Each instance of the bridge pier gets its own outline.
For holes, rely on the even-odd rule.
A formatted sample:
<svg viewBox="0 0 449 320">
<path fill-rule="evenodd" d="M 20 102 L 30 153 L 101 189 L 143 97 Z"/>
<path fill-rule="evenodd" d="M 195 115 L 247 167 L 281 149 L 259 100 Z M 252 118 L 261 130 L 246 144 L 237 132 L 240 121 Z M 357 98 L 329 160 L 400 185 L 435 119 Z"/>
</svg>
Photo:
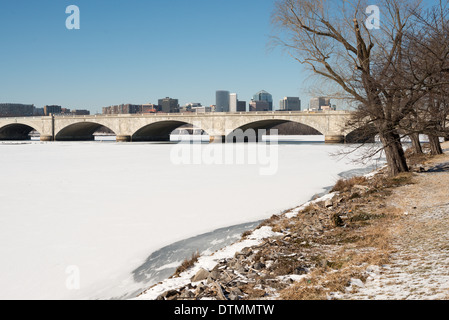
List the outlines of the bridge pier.
<svg viewBox="0 0 449 320">
<path fill-rule="evenodd" d="M 51 135 L 41 135 L 40 137 L 40 141 L 47 142 L 54 141 L 53 136 Z"/>
<path fill-rule="evenodd" d="M 344 143 L 345 141 L 345 136 L 343 135 L 326 135 L 325 138 L 325 143 L 331 144 L 335 144 Z"/>
<path fill-rule="evenodd" d="M 210 135 L 210 143 L 225 143 L 226 141 L 226 135 Z"/>
<path fill-rule="evenodd" d="M 131 142 L 131 136 L 129 135 L 117 135 L 116 137 L 116 141 L 119 142 Z"/>
</svg>

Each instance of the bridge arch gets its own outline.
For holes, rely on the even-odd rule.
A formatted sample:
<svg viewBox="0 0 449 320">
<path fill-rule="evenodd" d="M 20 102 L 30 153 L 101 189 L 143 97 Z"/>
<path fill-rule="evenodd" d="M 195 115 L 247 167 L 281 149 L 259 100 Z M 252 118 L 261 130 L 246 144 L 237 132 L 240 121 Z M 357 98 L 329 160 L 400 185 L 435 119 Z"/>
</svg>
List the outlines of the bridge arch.
<svg viewBox="0 0 449 320">
<path fill-rule="evenodd" d="M 40 133 L 36 128 L 34 125 L 23 123 L 10 123 L 0 127 L 0 140 L 7 140 L 11 141 L 16 140 L 30 140 L 31 138 L 29 135 L 32 131 L 36 131 Z"/>
<path fill-rule="evenodd" d="M 131 137 L 131 140 L 135 142 L 144 141 L 170 141 L 170 135 L 177 129 L 183 126 L 187 125 L 197 129 L 202 129 L 197 127 L 191 123 L 179 120 L 167 120 L 163 121 L 160 121 L 145 125 L 134 132 Z M 202 134 L 205 134 L 203 129 Z"/>
<path fill-rule="evenodd" d="M 266 130 L 266 133 L 269 134 L 269 131 L 274 128 L 287 123 L 299 124 L 306 128 L 310 129 L 310 133 L 311 132 L 316 135 L 325 135 L 321 131 L 309 125 L 299 121 L 282 119 L 269 119 L 265 120 L 260 120 L 247 123 L 236 128 L 229 134 L 226 137 L 227 140 L 234 136 L 235 132 L 240 130 L 244 132 L 248 130 L 254 130 L 257 135 L 259 130 Z"/>
<path fill-rule="evenodd" d="M 374 125 L 368 125 L 363 127 L 357 128 L 351 131 L 346 134 L 345 141 L 348 143 L 374 143 L 376 139 L 376 136 L 378 133 Z"/>
<path fill-rule="evenodd" d="M 59 130 L 55 135 L 55 141 L 93 141 L 95 138 L 94 133 L 100 129 L 100 128 L 105 127 L 114 132 L 116 131 L 101 123 L 86 121 L 82 121 L 84 122 L 79 122 L 67 125 Z"/>
</svg>

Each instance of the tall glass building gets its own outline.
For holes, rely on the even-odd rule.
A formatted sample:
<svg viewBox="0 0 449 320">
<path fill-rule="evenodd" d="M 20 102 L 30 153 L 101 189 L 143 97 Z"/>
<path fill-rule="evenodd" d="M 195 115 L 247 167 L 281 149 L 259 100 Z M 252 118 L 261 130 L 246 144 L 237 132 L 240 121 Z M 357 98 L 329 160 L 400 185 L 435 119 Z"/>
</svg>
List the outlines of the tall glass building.
<svg viewBox="0 0 449 320">
<path fill-rule="evenodd" d="M 298 98 L 300 97 L 285 97 L 281 100 L 280 101 L 280 110 L 285 111 L 301 111 L 301 100 Z"/>
<path fill-rule="evenodd" d="M 273 99 L 271 94 L 263 90 L 261 91 L 260 91 L 253 96 L 253 101 L 264 101 L 268 102 L 270 111 L 273 110 Z"/>
<path fill-rule="evenodd" d="M 216 92 L 216 103 L 215 112 L 229 112 L 230 110 L 230 93 L 229 91 L 219 90 L 217 91 Z"/>
</svg>

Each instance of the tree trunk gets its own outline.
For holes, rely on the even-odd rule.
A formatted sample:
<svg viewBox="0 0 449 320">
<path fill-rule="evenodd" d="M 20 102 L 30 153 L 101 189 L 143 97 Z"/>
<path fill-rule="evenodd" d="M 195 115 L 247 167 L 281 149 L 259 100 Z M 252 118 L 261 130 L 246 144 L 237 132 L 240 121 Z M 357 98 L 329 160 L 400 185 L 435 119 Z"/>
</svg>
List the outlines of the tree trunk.
<svg viewBox="0 0 449 320">
<path fill-rule="evenodd" d="M 400 135 L 394 130 L 388 130 L 380 133 L 380 138 L 384 147 L 385 152 L 388 165 L 389 171 L 390 176 L 395 176 L 403 172 L 410 172 L 407 164 L 405 155 L 400 139 Z"/>
<path fill-rule="evenodd" d="M 414 152 L 414 154 L 423 154 L 422 147 L 419 138 L 419 133 L 412 133 L 414 134 L 410 134 L 409 136 L 411 140 Z"/>
<path fill-rule="evenodd" d="M 438 136 L 430 135 L 428 135 L 431 152 L 432 155 L 438 155 L 443 154 L 443 152 L 440 141 Z"/>
</svg>

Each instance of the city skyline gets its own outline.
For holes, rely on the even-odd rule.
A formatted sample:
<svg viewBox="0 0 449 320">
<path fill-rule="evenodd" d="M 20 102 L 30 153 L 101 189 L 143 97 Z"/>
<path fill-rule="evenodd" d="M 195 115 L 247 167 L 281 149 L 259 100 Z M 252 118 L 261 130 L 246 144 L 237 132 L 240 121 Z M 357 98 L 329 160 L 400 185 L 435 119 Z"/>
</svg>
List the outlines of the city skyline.
<svg viewBox="0 0 449 320">
<path fill-rule="evenodd" d="M 239 94 L 224 90 L 217 90 L 215 93 L 215 104 L 211 105 L 205 105 L 200 102 L 190 102 L 183 105 L 179 104 L 179 99 L 167 97 L 158 100 L 157 104 L 151 102 L 147 103 L 131 104 L 118 104 L 106 107 L 102 107 L 102 111 L 95 114 L 137 113 L 157 112 L 170 113 L 174 113 L 183 112 L 192 108 L 205 107 L 209 108 L 211 112 L 240 112 L 263 111 L 302 111 L 302 102 L 300 97 L 285 97 L 280 100 L 278 104 L 274 104 L 272 96 L 269 92 L 262 90 L 254 94 L 248 106 L 246 106 L 246 101 L 237 99 Z M 313 96 L 308 103 L 305 110 L 316 111 L 327 109 L 331 109 L 336 110 L 336 105 L 330 97 L 320 96 L 321 97 Z M 39 115 L 40 109 L 44 110 L 49 106 L 46 105 L 42 108 L 36 108 L 34 104 L 30 105 L 13 103 L 4 103 L 0 102 L 0 106 L 7 108 L 16 107 L 24 108 L 31 107 L 35 109 L 35 115 Z M 70 113 L 71 109 L 56 105 L 51 107 L 58 107 L 59 112 L 53 111 L 49 113 Z M 90 114 L 89 110 L 72 109 L 77 114 Z M 262 102 L 267 105 L 257 107 L 255 102 Z M 44 111 L 45 115 L 49 112 Z"/>
<path fill-rule="evenodd" d="M 175 0 L 168 3 L 160 1 L 123 1 L 113 2 L 101 0 L 93 2 L 84 0 L 55 2 L 46 0 L 37 3 L 20 0 L 2 4 L 0 12 L 0 35 L 4 47 L 9 48 L 0 53 L 0 67 L 5 76 L 0 79 L 0 101 L 6 103 L 35 104 L 38 108 L 47 105 L 62 105 L 68 108 L 88 109 L 93 113 L 101 112 L 102 107 L 119 104 L 155 103 L 159 98 L 168 96 L 178 98 L 180 106 L 196 100 L 207 106 L 215 104 L 215 90 L 222 88 L 237 93 L 242 100 L 250 101 L 253 94 L 263 88 L 270 91 L 275 102 L 286 96 L 298 96 L 307 101 L 304 73 L 300 65 L 279 49 L 270 47 L 272 1 L 249 0 L 242 2 L 231 0 L 224 3 L 201 0 L 186 1 Z M 66 7 L 73 4 L 80 8 L 80 30 L 68 30 L 64 24 L 68 16 L 65 12 Z"/>
</svg>

